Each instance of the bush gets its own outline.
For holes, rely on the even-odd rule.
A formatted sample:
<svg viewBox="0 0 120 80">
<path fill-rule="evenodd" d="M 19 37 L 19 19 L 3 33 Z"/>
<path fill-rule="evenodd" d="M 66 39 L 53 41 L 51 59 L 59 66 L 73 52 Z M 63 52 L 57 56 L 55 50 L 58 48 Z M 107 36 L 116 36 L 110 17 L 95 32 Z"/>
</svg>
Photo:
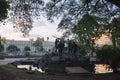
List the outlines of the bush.
<svg viewBox="0 0 120 80">
<path fill-rule="evenodd" d="M 120 59 L 119 61 L 120 57 L 120 49 L 115 49 L 111 46 L 106 45 L 102 47 L 102 48 L 97 50 L 97 56 L 99 60 L 105 64 L 108 64 L 110 69 L 111 67 L 113 70 L 113 72 L 118 72 L 117 69 L 118 68 L 120 64 Z"/>
<path fill-rule="evenodd" d="M 9 62 L 8 64 L 2 65 L 0 65 L 0 68 L 14 68 L 16 67 L 11 64 Z"/>
<path fill-rule="evenodd" d="M 23 54 L 26 56 L 30 56 L 30 52 L 27 51 Z"/>
</svg>

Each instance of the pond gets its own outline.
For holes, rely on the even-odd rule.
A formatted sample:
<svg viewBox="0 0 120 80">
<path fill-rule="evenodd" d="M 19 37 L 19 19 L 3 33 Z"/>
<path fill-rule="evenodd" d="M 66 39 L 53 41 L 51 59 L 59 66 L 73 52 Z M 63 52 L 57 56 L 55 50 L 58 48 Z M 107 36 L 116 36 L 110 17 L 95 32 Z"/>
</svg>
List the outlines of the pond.
<svg viewBox="0 0 120 80">
<path fill-rule="evenodd" d="M 41 68 L 35 67 L 31 65 L 17 65 L 17 68 L 21 69 L 25 69 L 29 70 L 30 66 L 31 68 L 31 70 L 34 71 L 36 70 L 42 73 L 44 73 L 44 72 Z"/>
<path fill-rule="evenodd" d="M 110 73 L 114 71 L 111 69 L 106 68 L 108 67 L 108 65 L 102 64 L 95 64 L 95 72 L 96 74 L 105 73 Z"/>
<path fill-rule="evenodd" d="M 114 70 L 110 69 L 105 68 L 109 65 L 98 64 L 95 64 L 95 74 L 108 73 L 114 72 L 112 71 Z M 21 65 L 17 65 L 17 68 L 21 69 L 25 69 L 29 70 L 30 66 L 31 66 L 31 70 L 35 71 L 36 70 L 42 73 L 44 73 L 44 71 L 40 68 L 35 67 L 31 65 Z"/>
</svg>

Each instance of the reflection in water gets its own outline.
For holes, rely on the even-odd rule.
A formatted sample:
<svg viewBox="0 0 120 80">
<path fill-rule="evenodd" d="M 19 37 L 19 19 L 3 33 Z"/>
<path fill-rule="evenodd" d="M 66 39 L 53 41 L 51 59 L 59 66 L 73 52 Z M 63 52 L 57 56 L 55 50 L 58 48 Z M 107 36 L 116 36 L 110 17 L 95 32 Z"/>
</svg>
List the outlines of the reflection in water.
<svg viewBox="0 0 120 80">
<path fill-rule="evenodd" d="M 24 68 L 28 70 L 29 70 L 29 67 L 31 66 L 31 68 L 34 72 L 36 70 L 43 73 L 45 72 L 40 68 L 34 67 L 33 66 L 29 65 L 17 65 L 17 68 L 21 69 L 25 69 Z"/>
<path fill-rule="evenodd" d="M 108 67 L 108 65 L 98 64 L 96 64 L 95 67 L 95 72 L 96 74 L 103 73 L 110 73 L 114 71 L 111 69 L 106 68 Z"/>
<path fill-rule="evenodd" d="M 109 65 L 97 64 L 95 66 L 95 74 L 106 73 L 110 73 L 114 71 L 111 69 L 109 69 L 105 68 Z M 25 68 L 25 69 L 29 70 L 29 68 L 31 65 L 18 65 L 17 68 L 21 69 Z M 40 72 L 44 73 L 44 70 L 43 72 L 41 68 L 34 67 L 32 66 L 32 70 L 35 71 L 36 70 Z"/>
</svg>

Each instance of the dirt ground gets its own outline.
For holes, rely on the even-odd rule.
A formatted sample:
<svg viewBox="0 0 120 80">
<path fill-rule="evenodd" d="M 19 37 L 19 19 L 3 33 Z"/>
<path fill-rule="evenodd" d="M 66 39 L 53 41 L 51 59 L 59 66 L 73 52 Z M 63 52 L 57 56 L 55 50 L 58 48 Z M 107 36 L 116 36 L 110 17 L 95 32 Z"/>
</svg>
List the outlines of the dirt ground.
<svg viewBox="0 0 120 80">
<path fill-rule="evenodd" d="M 28 73 L 24 70 L 16 69 L 12 69 L 2 68 L 4 69 L 0 69 L 0 80 L 120 80 L 120 74 L 115 74 L 111 73 L 107 74 L 68 74 L 64 75 L 62 74 L 54 75 L 50 74 L 52 75 L 48 74 L 41 74 L 36 72 L 33 74 Z"/>
</svg>

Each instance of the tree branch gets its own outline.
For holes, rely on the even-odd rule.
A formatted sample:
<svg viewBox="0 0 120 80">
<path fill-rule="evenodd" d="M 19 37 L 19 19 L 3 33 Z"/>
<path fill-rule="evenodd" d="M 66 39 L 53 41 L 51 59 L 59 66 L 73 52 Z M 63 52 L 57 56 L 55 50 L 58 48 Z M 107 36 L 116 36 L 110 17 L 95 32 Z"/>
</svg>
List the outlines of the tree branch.
<svg viewBox="0 0 120 80">
<path fill-rule="evenodd" d="M 115 5 L 120 8 L 120 0 L 105 0 Z"/>
</svg>

